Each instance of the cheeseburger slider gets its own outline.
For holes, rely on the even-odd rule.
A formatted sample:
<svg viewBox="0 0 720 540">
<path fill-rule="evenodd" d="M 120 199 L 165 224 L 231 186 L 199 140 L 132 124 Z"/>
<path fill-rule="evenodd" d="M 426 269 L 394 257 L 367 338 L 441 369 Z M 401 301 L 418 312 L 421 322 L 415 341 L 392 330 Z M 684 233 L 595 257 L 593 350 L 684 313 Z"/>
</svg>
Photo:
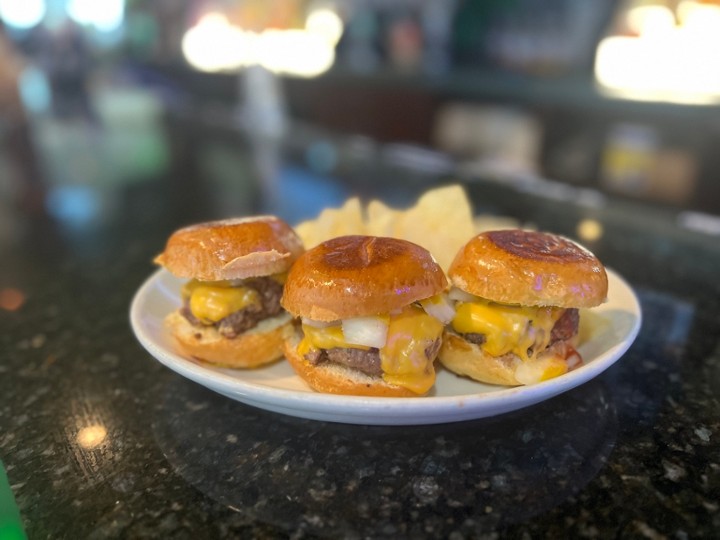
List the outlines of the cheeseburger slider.
<svg viewBox="0 0 720 540">
<path fill-rule="evenodd" d="M 604 267 L 592 253 L 565 238 L 546 233 L 517 230 L 503 230 L 480 234 L 472 239 L 459 251 L 448 271 L 451 284 L 449 297 L 454 303 L 456 313 L 445 334 L 439 358 L 442 364 L 451 371 L 487 383 L 510 385 L 531 384 L 558 376 L 580 365 L 583 361 L 576 350 L 579 318 L 578 308 L 594 307 L 606 299 L 608 284 Z"/>
<path fill-rule="evenodd" d="M 252 368 L 275 360 L 282 356 L 282 343 L 292 328 L 292 318 L 280 306 L 285 276 L 293 262 L 304 250 L 301 242 L 292 229 L 280 219 L 270 216 L 261 216 L 204 223 L 183 228 L 171 235 L 163 252 L 154 260 L 176 276 L 189 279 L 182 289 L 182 306 L 166 318 L 166 324 L 183 352 L 193 357 L 218 365 L 235 368 Z"/>
<path fill-rule="evenodd" d="M 428 251 L 413 243 L 397 239 L 369 236 L 344 236 L 327 241 L 308 251 L 298 259 L 288 275 L 282 302 L 286 310 L 302 320 L 301 330 L 285 343 L 285 355 L 299 376 L 317 391 L 336 394 L 399 397 L 419 396 L 429 391 L 435 380 L 434 361 L 440 346 L 444 325 L 452 316 L 452 310 L 441 294 L 447 285 L 445 275 Z"/>
</svg>

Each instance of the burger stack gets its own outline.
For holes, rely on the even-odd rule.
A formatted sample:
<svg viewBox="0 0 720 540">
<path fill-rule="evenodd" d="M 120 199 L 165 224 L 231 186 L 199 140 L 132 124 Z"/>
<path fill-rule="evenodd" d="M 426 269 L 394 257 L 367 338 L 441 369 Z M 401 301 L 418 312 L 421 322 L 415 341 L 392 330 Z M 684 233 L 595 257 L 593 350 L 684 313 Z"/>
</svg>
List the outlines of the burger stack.
<svg viewBox="0 0 720 540">
<path fill-rule="evenodd" d="M 427 249 L 403 239 L 362 235 L 338 236 L 306 251 L 294 230 L 277 217 L 263 216 L 198 224 L 175 232 L 155 261 L 174 274 L 188 280 L 182 290 L 182 304 L 166 318 L 166 325 L 181 352 L 201 362 L 249 370 L 285 358 L 297 374 L 315 391 L 336 394 L 395 397 L 422 396 L 432 392 L 436 376 L 436 365 L 483 383 L 513 386 L 534 384 L 563 374 L 583 364 L 577 348 L 580 309 L 600 305 L 607 297 L 607 276 L 603 265 L 592 253 L 567 239 L 553 234 L 516 229 L 485 232 L 467 240 L 445 274 Z"/>
</svg>

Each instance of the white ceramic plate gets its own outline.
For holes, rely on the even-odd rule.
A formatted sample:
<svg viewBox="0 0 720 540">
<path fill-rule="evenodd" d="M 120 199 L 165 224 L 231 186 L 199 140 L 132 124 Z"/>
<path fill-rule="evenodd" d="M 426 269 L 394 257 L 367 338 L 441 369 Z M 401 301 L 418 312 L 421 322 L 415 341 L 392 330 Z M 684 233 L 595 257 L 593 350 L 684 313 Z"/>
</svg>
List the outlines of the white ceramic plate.
<svg viewBox="0 0 720 540">
<path fill-rule="evenodd" d="M 132 327 L 138 340 L 155 358 L 175 372 L 219 393 L 252 406 L 297 417 L 354 424 L 401 425 L 446 423 L 492 416 L 530 406 L 578 386 L 603 372 L 624 354 L 636 337 L 641 324 L 641 309 L 636 296 L 628 284 L 615 272 L 608 271 L 609 285 L 608 302 L 581 314 L 581 336 L 586 336 L 578 349 L 585 361 L 584 365 L 562 376 L 531 386 L 510 388 L 483 384 L 459 377 L 443 369 L 439 369 L 435 387 L 428 396 L 415 398 L 380 398 L 330 395 L 313 392 L 284 361 L 254 370 L 235 370 L 211 367 L 184 357 L 175 350 L 172 338 L 163 327 L 163 318 L 179 306 L 182 281 L 163 270 L 159 270 L 144 283 L 133 299 L 130 316 Z"/>
</svg>

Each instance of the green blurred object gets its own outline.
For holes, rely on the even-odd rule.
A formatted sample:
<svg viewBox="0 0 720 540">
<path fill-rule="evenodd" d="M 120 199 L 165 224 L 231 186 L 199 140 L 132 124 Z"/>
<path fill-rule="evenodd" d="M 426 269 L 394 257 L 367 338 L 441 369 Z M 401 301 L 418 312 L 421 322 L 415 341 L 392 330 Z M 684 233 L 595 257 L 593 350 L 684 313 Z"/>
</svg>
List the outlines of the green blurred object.
<svg viewBox="0 0 720 540">
<path fill-rule="evenodd" d="M 26 540 L 27 538 L 23 528 L 19 512 L 12 492 L 9 483 L 2 461 L 0 461 L 0 540 Z"/>
</svg>

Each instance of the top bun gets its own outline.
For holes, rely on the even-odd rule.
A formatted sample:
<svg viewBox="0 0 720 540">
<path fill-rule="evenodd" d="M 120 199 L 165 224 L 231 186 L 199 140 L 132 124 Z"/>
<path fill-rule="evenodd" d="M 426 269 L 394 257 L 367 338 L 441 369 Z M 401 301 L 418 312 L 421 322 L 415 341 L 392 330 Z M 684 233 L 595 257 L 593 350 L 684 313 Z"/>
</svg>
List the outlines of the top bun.
<svg viewBox="0 0 720 540">
<path fill-rule="evenodd" d="M 459 251 L 449 269 L 448 274 L 453 285 L 466 292 L 496 302 L 529 306 L 553 306 L 567 308 L 593 307 L 603 302 L 607 295 L 607 277 L 604 267 L 591 252 L 563 237 L 547 233 L 518 230 L 502 230 L 482 233 L 473 238 Z"/>
<path fill-rule="evenodd" d="M 176 276 L 207 281 L 229 280 L 271 275 L 287 271 L 295 260 L 304 250 L 302 242 L 290 226 L 280 219 L 272 216 L 253 217 L 223 220 L 203 223 L 183 228 L 172 234 L 168 240 L 164 252 L 155 258 L 155 262 L 163 266 Z"/>
<path fill-rule="evenodd" d="M 383 314 L 437 294 L 447 286 L 447 280 L 442 270 L 427 250 L 411 242 L 399 239 L 368 236 L 342 236 L 325 242 L 308 251 L 297 260 L 287 277 L 282 302 L 283 307 L 292 314 L 320 321 L 332 321 L 347 318 Z"/>
</svg>

